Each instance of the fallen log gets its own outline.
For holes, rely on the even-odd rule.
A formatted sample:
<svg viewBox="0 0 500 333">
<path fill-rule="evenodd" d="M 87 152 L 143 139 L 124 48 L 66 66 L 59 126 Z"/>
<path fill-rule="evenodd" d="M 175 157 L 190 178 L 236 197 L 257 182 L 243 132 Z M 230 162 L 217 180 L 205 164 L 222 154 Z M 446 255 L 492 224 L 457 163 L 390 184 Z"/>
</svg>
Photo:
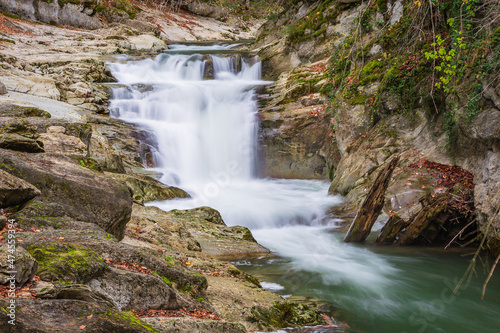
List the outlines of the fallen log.
<svg viewBox="0 0 500 333">
<path fill-rule="evenodd" d="M 422 208 L 418 213 L 411 218 L 409 224 L 400 236 L 397 242 L 398 245 L 410 245 L 416 242 L 416 241 L 428 228 L 432 221 L 448 220 L 449 216 L 446 212 L 450 201 L 450 195 L 446 193 L 433 198 L 429 195 L 421 199 Z"/>
<path fill-rule="evenodd" d="M 390 181 L 393 171 L 399 162 L 399 156 L 392 159 L 377 177 L 362 205 L 358 212 L 345 237 L 343 242 L 363 242 L 369 234 L 383 207 L 385 197 L 385 193 Z"/>
<path fill-rule="evenodd" d="M 391 244 L 395 241 L 397 236 L 406 225 L 405 221 L 397 215 L 392 215 L 381 230 L 381 231 L 374 244 Z"/>
</svg>

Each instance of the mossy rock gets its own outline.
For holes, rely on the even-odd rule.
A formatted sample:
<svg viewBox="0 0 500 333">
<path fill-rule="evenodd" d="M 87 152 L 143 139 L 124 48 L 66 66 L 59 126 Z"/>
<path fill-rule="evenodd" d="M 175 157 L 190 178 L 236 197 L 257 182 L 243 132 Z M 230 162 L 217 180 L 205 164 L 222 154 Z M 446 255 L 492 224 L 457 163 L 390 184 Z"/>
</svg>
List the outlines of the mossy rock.
<svg viewBox="0 0 500 333">
<path fill-rule="evenodd" d="M 257 307 L 253 307 L 251 310 L 251 315 L 248 320 L 257 324 L 262 329 L 269 329 L 293 327 L 312 326 L 312 325 L 325 324 L 324 320 L 319 312 L 311 309 L 307 306 L 303 304 L 289 301 L 285 301 L 283 302 L 277 302 L 269 308 Z"/>
<path fill-rule="evenodd" d="M 52 242 L 50 243 L 39 243 L 28 247 L 28 250 L 39 264 L 39 276 L 46 281 L 58 282 L 62 284 L 79 283 L 86 283 L 95 277 L 103 274 L 107 267 L 103 259 L 95 252 L 86 247 L 79 245 L 62 242 Z"/>
<path fill-rule="evenodd" d="M 30 107 L 20 106 L 12 104 L 6 104 L 0 106 L 0 113 L 2 117 L 16 117 L 20 118 L 33 117 L 37 117 L 50 118 L 51 116 L 49 112 L 40 109 L 35 107 Z"/>
<path fill-rule="evenodd" d="M 170 211 L 171 214 L 177 217 L 185 218 L 193 221 L 199 219 L 207 221 L 215 224 L 222 225 L 226 225 L 218 211 L 212 208 L 205 206 L 187 210 L 174 210 Z"/>
</svg>

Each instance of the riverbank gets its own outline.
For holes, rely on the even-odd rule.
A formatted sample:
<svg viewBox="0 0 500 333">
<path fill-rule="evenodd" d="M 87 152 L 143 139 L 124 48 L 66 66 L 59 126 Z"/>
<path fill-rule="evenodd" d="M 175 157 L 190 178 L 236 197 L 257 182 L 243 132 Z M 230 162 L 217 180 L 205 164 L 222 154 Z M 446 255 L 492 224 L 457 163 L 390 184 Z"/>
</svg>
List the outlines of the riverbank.
<svg viewBox="0 0 500 333">
<path fill-rule="evenodd" d="M 267 327 L 251 313 L 257 309 L 265 310 L 283 301 L 281 297 L 262 288 L 256 279 L 219 258 L 267 255 L 269 251 L 255 242 L 248 228 L 226 226 L 219 213 L 207 207 L 168 213 L 144 204 L 151 201 L 189 197 L 182 189 L 162 184 L 144 167 L 153 165 L 154 141 L 148 131 L 108 117 L 109 87 L 114 81 L 104 61 L 120 61 L 129 57 L 151 58 L 168 47 L 166 42 L 179 39 L 198 40 L 249 39 L 260 22 L 255 20 L 242 31 L 235 25 L 182 12 L 163 14 L 144 6 L 135 20 L 123 20 L 91 30 L 36 23 L 0 15 L 3 38 L 0 45 L 2 94 L 0 98 L 1 108 L 0 160 L 2 192 L 9 194 L 1 197 L 2 221 L 6 223 L 1 238 L 2 283 L 8 283 L 8 240 L 13 239 L 16 270 L 15 291 L 9 296 L 7 285 L 2 287 L 1 328 L 7 332 L 37 332 L 41 329 L 68 332 L 76 330 L 143 332 L 148 331 L 169 332 L 175 329 L 184 332 L 243 332 Z M 317 323 L 307 321 L 320 315 L 301 306 L 294 312 L 310 316 L 295 325 Z M 16 305 L 10 318 L 9 304 Z M 9 225 L 16 235 L 9 238 Z M 8 320 L 15 320 L 16 326 L 9 324 Z M 288 325 L 287 318 L 281 324 Z"/>
</svg>

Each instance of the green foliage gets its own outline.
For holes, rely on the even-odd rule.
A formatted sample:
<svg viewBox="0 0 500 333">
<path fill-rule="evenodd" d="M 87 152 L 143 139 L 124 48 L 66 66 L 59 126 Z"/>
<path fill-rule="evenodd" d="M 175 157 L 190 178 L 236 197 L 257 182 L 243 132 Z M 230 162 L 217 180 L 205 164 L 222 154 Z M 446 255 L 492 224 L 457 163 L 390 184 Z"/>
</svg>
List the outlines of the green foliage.
<svg viewBox="0 0 500 333">
<path fill-rule="evenodd" d="M 287 27 L 286 32 L 288 35 L 288 42 L 292 45 L 308 40 L 312 38 L 317 38 L 325 34 L 327 23 L 335 21 L 339 13 L 339 11 L 334 8 L 329 8 L 333 1 L 331 0 L 325 0 L 307 16 L 301 19 L 296 25 Z"/>
<path fill-rule="evenodd" d="M 103 170 L 99 163 L 92 158 L 91 157 L 87 157 L 83 159 L 80 159 L 75 157 L 75 158 L 82 167 L 90 169 L 90 170 L 98 172 L 103 173 Z"/>
</svg>

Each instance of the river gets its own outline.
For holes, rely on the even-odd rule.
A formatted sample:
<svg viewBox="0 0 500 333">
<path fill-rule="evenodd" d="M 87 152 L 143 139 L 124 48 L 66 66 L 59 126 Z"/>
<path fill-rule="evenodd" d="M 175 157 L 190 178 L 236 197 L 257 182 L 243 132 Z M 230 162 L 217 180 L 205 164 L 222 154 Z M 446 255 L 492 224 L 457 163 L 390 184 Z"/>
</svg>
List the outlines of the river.
<svg viewBox="0 0 500 333">
<path fill-rule="evenodd" d="M 349 324 L 355 332 L 500 332 L 500 275 L 496 274 L 491 281 L 484 301 L 480 300 L 482 284 L 487 274 L 479 263 L 471 283 L 452 294 L 452 290 L 467 268 L 469 258 L 453 251 L 445 252 L 435 249 L 363 246 L 343 243 L 341 233 L 337 231 L 337 220 L 324 214 L 327 209 L 342 202 L 342 198 L 327 195 L 328 183 L 320 181 L 259 178 L 257 170 L 257 137 L 258 131 L 256 87 L 270 83 L 261 80 L 261 63 L 252 55 L 243 56 L 234 50 L 239 44 L 173 45 L 170 50 L 154 58 L 137 61 L 118 61 L 108 66 L 122 87 L 115 89 L 110 107 L 113 116 L 138 125 L 150 131 L 157 142 L 154 153 L 155 170 L 161 174 L 163 183 L 180 186 L 191 194 L 193 198 L 152 203 L 165 210 L 192 208 L 207 205 L 219 210 L 227 225 L 243 225 L 249 227 L 257 240 L 278 255 L 271 257 L 235 262 L 239 267 L 259 277 L 264 286 L 284 296 L 297 295 L 313 297 L 328 302 L 336 308 L 335 316 Z"/>
</svg>

